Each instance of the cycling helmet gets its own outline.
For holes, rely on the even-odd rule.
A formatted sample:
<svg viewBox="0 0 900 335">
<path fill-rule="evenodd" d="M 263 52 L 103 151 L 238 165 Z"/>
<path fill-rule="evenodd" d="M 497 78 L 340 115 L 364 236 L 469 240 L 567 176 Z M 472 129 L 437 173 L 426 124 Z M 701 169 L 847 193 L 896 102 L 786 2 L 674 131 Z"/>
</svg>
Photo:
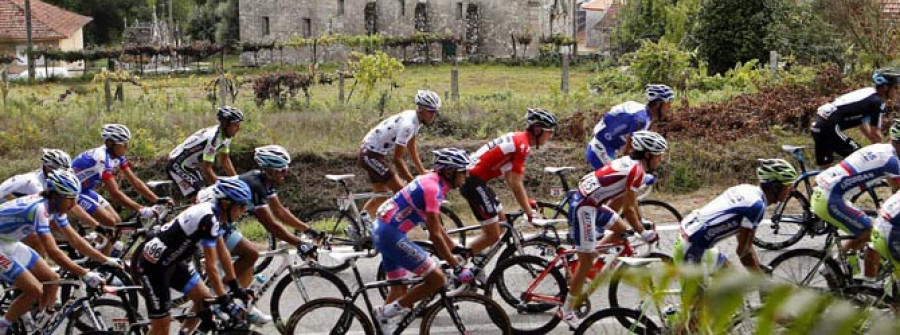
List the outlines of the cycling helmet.
<svg viewBox="0 0 900 335">
<path fill-rule="evenodd" d="M 214 196 L 216 200 L 228 200 L 236 204 L 250 204 L 252 197 L 252 193 L 248 185 L 237 177 L 230 177 L 226 178 L 220 178 L 214 187 Z"/>
<path fill-rule="evenodd" d="M 877 69 L 873 74 L 872 78 L 875 86 L 888 85 L 892 85 L 897 83 L 900 77 L 900 73 L 896 70 L 892 69 Z"/>
<path fill-rule="evenodd" d="M 268 169 L 278 169 L 287 167 L 291 162 L 290 154 L 282 147 L 277 145 L 270 145 L 266 146 L 255 148 L 254 159 L 261 168 Z"/>
<path fill-rule="evenodd" d="M 69 155 L 65 152 L 61 150 L 57 149 L 42 149 L 43 153 L 41 158 L 42 166 L 47 167 L 51 169 L 66 169 L 71 168 L 71 159 Z"/>
<path fill-rule="evenodd" d="M 110 140 L 116 143 L 122 143 L 130 141 L 131 137 L 131 133 L 129 129 L 125 126 L 120 124 L 104 124 L 101 130 L 101 136 L 104 141 Z"/>
<path fill-rule="evenodd" d="M 757 169 L 757 175 L 761 183 L 762 182 L 778 182 L 782 184 L 791 184 L 799 177 L 798 173 L 792 165 L 783 159 L 758 159 L 759 165 Z"/>
<path fill-rule="evenodd" d="M 466 170 L 467 168 L 472 162 L 467 152 L 461 149 L 455 148 L 445 148 L 433 151 L 434 157 L 433 165 L 435 170 L 451 169 L 459 171 Z"/>
<path fill-rule="evenodd" d="M 667 150 L 668 148 L 667 142 L 663 136 L 655 132 L 649 131 L 637 131 L 632 134 L 632 147 L 635 151 L 639 151 L 655 153 L 661 153 Z"/>
<path fill-rule="evenodd" d="M 542 128 L 547 129 L 556 129 L 558 121 L 556 117 L 551 113 L 543 109 L 537 108 L 528 108 L 526 115 L 526 120 L 529 127 L 535 125 Z"/>
<path fill-rule="evenodd" d="M 674 98 L 674 92 L 670 86 L 659 84 L 651 84 L 646 86 L 645 91 L 645 96 L 648 102 L 661 101 L 659 100 L 667 102 L 670 101 Z"/>
<path fill-rule="evenodd" d="M 900 119 L 895 119 L 892 124 L 889 131 L 889 135 L 891 140 L 900 142 Z"/>
<path fill-rule="evenodd" d="M 234 107 L 228 106 L 224 106 L 217 109 L 217 117 L 219 121 L 224 122 L 232 123 L 236 122 L 240 122 L 244 120 L 244 116 L 243 112 L 239 109 Z"/>
<path fill-rule="evenodd" d="M 46 189 L 64 196 L 68 198 L 76 198 L 81 192 L 81 183 L 74 173 L 71 169 L 57 169 L 51 171 L 45 176 L 46 182 Z"/>
<path fill-rule="evenodd" d="M 440 109 L 442 103 L 440 98 L 438 94 L 432 91 L 426 90 L 418 90 L 418 91 L 415 97 L 415 104 L 430 110 L 436 110 Z"/>
</svg>

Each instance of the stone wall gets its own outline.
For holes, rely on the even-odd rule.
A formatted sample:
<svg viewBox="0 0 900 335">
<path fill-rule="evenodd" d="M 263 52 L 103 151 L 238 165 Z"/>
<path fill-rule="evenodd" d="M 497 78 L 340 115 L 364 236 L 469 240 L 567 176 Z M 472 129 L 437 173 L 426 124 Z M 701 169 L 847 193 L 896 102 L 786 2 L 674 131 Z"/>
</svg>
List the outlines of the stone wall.
<svg viewBox="0 0 900 335">
<path fill-rule="evenodd" d="M 415 33 L 415 9 L 419 2 L 425 3 L 428 21 L 428 31 L 458 36 L 465 40 L 477 31 L 477 54 L 497 57 L 509 57 L 512 53 L 510 33 L 530 32 L 535 37 L 528 49 L 529 57 L 537 54 L 539 36 L 559 32 L 571 35 L 571 0 L 517 0 L 513 1 L 493 0 L 375 0 L 376 31 L 386 35 L 398 35 L 407 36 Z M 361 35 L 366 33 L 365 7 L 371 0 L 239 0 L 240 35 L 244 41 L 253 42 L 284 41 L 295 35 L 318 36 L 325 34 Z M 308 60 L 311 52 L 307 50 L 286 50 L 283 55 L 287 60 L 293 62 Z M 325 51 L 328 59 L 342 59 L 347 53 L 344 47 L 332 47 Z M 550 9 L 557 5 L 558 18 L 551 28 Z M 478 22 L 467 22 L 472 16 L 471 12 L 477 9 Z M 242 59 L 246 62 L 252 61 L 252 57 L 245 54 Z M 465 48 L 460 46 L 459 54 L 466 53 Z M 268 34 L 265 33 L 266 19 L 268 17 Z M 339 6 L 343 2 L 343 12 Z"/>
</svg>

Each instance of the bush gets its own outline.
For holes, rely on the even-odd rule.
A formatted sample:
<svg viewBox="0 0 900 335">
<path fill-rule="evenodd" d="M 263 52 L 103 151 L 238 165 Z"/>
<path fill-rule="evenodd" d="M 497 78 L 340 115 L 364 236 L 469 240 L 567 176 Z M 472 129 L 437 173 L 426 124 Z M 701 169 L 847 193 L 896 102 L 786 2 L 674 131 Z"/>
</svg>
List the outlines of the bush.
<svg viewBox="0 0 900 335">
<path fill-rule="evenodd" d="M 693 55 L 689 52 L 679 50 L 675 44 L 666 41 L 652 42 L 645 40 L 641 42 L 641 48 L 637 51 L 624 57 L 630 58 L 631 68 L 635 75 L 639 80 L 641 84 L 662 83 L 672 84 L 681 80 L 684 71 L 689 65 Z"/>
</svg>

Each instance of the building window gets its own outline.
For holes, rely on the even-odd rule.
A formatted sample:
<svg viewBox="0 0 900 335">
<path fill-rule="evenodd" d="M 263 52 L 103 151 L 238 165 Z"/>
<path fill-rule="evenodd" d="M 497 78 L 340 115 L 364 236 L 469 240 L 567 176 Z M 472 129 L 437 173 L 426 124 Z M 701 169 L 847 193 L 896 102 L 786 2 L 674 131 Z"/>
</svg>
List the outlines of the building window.
<svg viewBox="0 0 900 335">
<path fill-rule="evenodd" d="M 312 36 L 311 25 L 311 19 L 309 18 L 303 18 L 302 22 L 303 22 L 302 30 L 304 38 L 305 37 L 310 37 Z"/>
<path fill-rule="evenodd" d="M 463 17 L 463 3 L 461 2 L 457 2 L 456 5 L 456 18 L 457 20 L 461 20 Z"/>
<path fill-rule="evenodd" d="M 337 15 L 339 16 L 343 16 L 345 12 L 345 0 L 337 0 L 338 4 L 337 5 Z"/>
<path fill-rule="evenodd" d="M 270 33 L 270 19 L 268 16 L 264 16 L 263 18 L 262 16 L 262 30 L 263 36 L 268 36 Z"/>
<path fill-rule="evenodd" d="M 400 16 L 406 16 L 405 0 L 398 0 L 398 2 L 400 9 Z"/>
</svg>

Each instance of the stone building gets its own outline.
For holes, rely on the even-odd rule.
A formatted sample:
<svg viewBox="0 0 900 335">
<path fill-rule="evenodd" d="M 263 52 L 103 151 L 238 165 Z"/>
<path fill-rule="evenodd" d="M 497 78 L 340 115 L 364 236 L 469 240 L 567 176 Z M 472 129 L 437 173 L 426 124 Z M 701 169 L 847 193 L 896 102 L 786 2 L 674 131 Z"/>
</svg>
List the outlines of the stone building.
<svg viewBox="0 0 900 335">
<path fill-rule="evenodd" d="M 513 1 L 491 0 L 239 0 L 240 40 L 247 42 L 285 41 L 295 35 L 313 37 L 328 34 L 359 35 L 374 33 L 395 36 L 409 36 L 418 31 L 446 34 L 474 42 L 473 49 L 461 52 L 497 57 L 508 57 L 512 55 L 511 33 L 520 34 L 527 33 L 534 36 L 532 44 L 528 49 L 528 55 L 537 54 L 539 37 L 561 32 L 572 36 L 573 9 L 579 7 L 583 0 L 517 0 Z M 304 51 L 284 51 L 292 54 L 290 58 L 305 58 Z M 337 54 L 341 54 L 343 50 L 327 50 Z"/>
</svg>

